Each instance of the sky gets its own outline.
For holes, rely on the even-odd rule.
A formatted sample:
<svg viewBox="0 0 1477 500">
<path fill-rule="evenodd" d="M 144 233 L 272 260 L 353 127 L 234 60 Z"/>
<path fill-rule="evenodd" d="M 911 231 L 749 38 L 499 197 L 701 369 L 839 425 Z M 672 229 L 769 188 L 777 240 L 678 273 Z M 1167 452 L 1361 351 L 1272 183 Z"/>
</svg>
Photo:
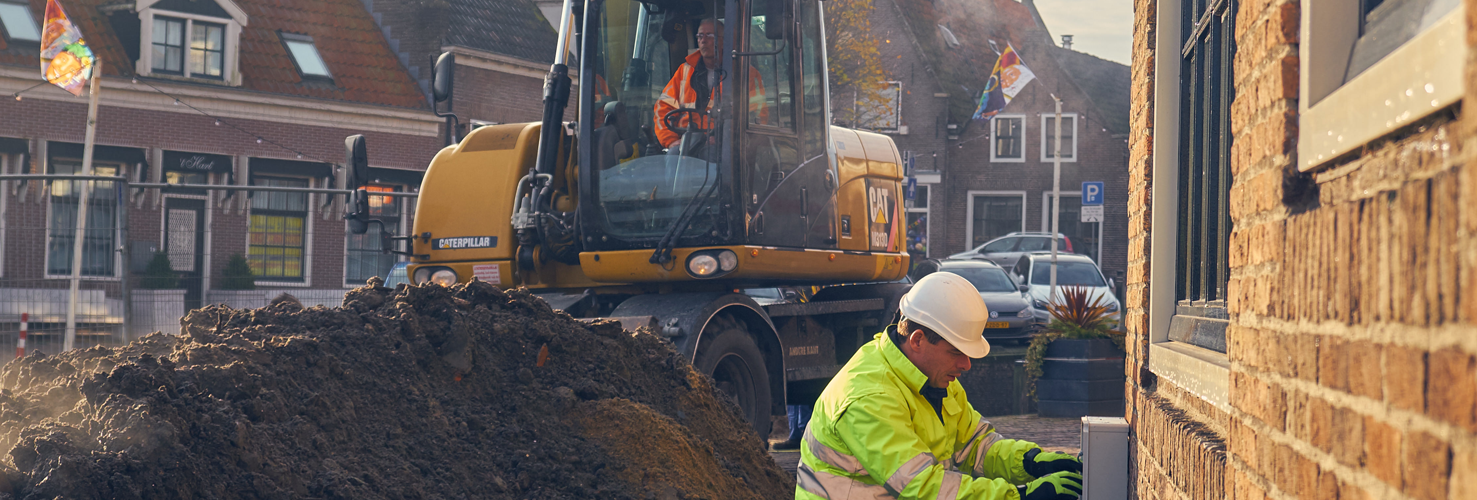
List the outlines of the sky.
<svg viewBox="0 0 1477 500">
<path fill-rule="evenodd" d="M 1060 45 L 1060 35 L 1067 34 L 1074 35 L 1073 50 L 1086 53 L 1126 65 L 1130 65 L 1133 15 L 1131 0 L 1034 0 L 1048 30 Z"/>
</svg>

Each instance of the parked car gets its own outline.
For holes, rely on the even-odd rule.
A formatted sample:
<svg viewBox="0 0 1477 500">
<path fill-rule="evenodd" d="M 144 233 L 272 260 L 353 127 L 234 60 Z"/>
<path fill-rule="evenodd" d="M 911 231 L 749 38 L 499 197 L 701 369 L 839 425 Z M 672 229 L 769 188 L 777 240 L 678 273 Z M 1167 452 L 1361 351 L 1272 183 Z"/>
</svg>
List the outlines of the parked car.
<svg viewBox="0 0 1477 500">
<path fill-rule="evenodd" d="M 1111 282 L 1105 278 L 1098 266 L 1087 256 L 1072 254 L 1059 254 L 1057 260 L 1057 278 L 1058 292 L 1055 299 L 1060 301 L 1061 294 L 1060 289 L 1067 286 L 1088 288 L 1090 294 L 1088 300 L 1098 299 L 1107 304 L 1115 322 L 1121 319 L 1121 305 L 1113 292 Z M 1051 252 L 1035 252 L 1022 255 L 1011 270 L 1011 274 L 1018 284 L 1027 286 L 1026 293 L 1030 300 L 1038 322 L 1044 325 L 1050 322 L 1050 315 L 1047 309 L 1050 292 Z"/>
<path fill-rule="evenodd" d="M 1022 254 L 1037 251 L 1051 251 L 1051 245 L 1050 232 L 1013 232 L 1001 237 L 991 240 L 976 248 L 965 252 L 950 255 L 948 259 L 984 259 L 1006 268 L 1014 265 Z M 1071 240 L 1062 233 L 1058 233 L 1058 253 L 1074 253 Z"/>
<path fill-rule="evenodd" d="M 1003 268 L 985 260 L 947 260 L 939 262 L 935 272 L 948 272 L 961 276 L 974 285 L 984 300 L 990 315 L 982 336 L 991 341 L 1028 340 L 1039 329 L 1035 313 L 1021 287 L 1016 284 Z"/>
</svg>

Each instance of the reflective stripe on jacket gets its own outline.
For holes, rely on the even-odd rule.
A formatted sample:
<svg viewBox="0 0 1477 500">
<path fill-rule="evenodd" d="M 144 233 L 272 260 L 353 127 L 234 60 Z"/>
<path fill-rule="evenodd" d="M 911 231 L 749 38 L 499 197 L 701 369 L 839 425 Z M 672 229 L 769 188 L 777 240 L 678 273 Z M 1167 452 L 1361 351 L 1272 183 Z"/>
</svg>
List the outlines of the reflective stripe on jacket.
<svg viewBox="0 0 1477 500">
<path fill-rule="evenodd" d="M 919 393 L 928 379 L 883 332 L 859 349 L 822 392 L 807 428 L 797 478 L 796 499 L 856 499 L 860 498 L 1020 500 L 1017 486 L 1035 479 L 1023 470 L 1023 455 L 1037 445 L 1029 442 L 1002 438 L 969 404 L 964 390 L 957 381 L 951 382 L 943 402 L 942 421 L 929 402 Z"/>
<path fill-rule="evenodd" d="M 665 121 L 666 114 L 674 109 L 681 108 L 696 109 L 698 93 L 691 85 L 692 74 L 701 58 L 701 52 L 695 51 L 687 56 L 684 62 L 665 87 L 654 109 L 654 128 L 658 141 L 665 147 L 669 147 L 680 138 L 678 134 L 667 127 Z M 763 85 L 759 72 L 751 66 L 749 78 L 750 111 L 760 113 L 759 123 L 767 123 L 768 108 Z M 710 111 L 716 98 L 723 90 L 723 84 L 719 83 L 718 87 L 712 90 L 706 108 Z M 689 114 L 678 119 L 679 125 L 683 127 L 689 126 Z M 711 128 L 710 124 L 702 123 L 703 128 Z"/>
</svg>

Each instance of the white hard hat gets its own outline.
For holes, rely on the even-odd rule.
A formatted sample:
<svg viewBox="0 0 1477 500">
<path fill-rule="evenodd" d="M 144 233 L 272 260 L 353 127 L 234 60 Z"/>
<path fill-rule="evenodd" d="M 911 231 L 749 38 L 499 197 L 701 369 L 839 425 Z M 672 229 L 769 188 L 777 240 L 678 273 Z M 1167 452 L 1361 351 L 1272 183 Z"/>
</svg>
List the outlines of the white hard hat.
<svg viewBox="0 0 1477 500">
<path fill-rule="evenodd" d="M 990 350 L 990 345 L 983 337 L 983 332 L 989 317 L 988 307 L 975 287 L 961 276 L 947 272 L 936 272 L 923 277 L 900 299 L 900 315 L 912 322 L 932 330 L 970 358 L 984 358 Z M 905 336 L 909 332 L 899 332 Z"/>
</svg>

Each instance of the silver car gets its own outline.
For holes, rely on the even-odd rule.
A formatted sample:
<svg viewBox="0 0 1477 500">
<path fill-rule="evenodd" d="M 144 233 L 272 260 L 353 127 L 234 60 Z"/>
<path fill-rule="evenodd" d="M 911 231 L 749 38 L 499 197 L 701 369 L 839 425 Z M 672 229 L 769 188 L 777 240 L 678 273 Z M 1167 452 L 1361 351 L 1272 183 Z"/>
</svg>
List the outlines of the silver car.
<svg viewBox="0 0 1477 500">
<path fill-rule="evenodd" d="M 1096 264 L 1089 257 L 1070 254 L 1059 254 L 1057 264 L 1057 286 L 1056 300 L 1060 300 L 1062 287 L 1075 287 L 1086 288 L 1089 293 L 1088 300 L 1098 299 L 1106 303 L 1115 322 L 1121 320 L 1121 305 L 1112 290 L 1112 283 L 1104 277 Z M 1026 292 L 1031 301 L 1038 321 L 1042 324 L 1050 323 L 1050 315 L 1047 308 L 1050 292 L 1050 274 L 1051 256 L 1048 252 L 1024 254 L 1012 269 L 1011 274 L 1017 283 L 1029 287 Z"/>
<path fill-rule="evenodd" d="M 1014 265 L 1022 254 L 1038 251 L 1049 251 L 1051 247 L 1050 232 L 1014 232 L 989 241 L 980 246 L 968 251 L 950 255 L 947 259 L 978 259 L 987 260 L 1006 268 Z M 1074 253 L 1071 240 L 1062 233 L 1058 233 L 1058 253 Z"/>
<path fill-rule="evenodd" d="M 1013 340 L 1028 340 L 1038 329 L 1034 310 L 1020 288 L 1001 267 L 987 261 L 975 260 L 946 260 L 939 262 L 937 272 L 948 272 L 961 276 L 974 285 L 986 303 L 990 316 L 982 335 L 990 341 Z"/>
</svg>

